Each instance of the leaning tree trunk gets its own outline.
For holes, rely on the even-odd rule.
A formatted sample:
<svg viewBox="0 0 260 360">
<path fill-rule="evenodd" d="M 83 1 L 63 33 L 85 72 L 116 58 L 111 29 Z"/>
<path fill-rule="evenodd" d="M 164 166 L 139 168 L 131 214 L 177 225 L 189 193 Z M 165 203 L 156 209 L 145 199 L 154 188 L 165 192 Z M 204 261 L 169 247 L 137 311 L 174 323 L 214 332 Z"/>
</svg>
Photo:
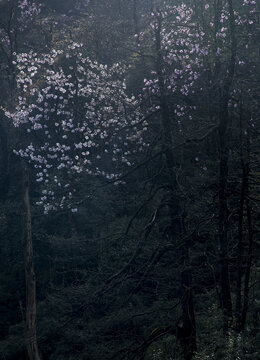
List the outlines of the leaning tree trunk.
<svg viewBox="0 0 260 360">
<path fill-rule="evenodd" d="M 26 296 L 26 319 L 25 336 L 26 346 L 28 354 L 30 360 L 40 360 L 37 341 L 36 330 L 36 281 L 34 269 L 32 235 L 31 209 L 30 208 L 29 181 L 29 173 L 27 165 L 23 163 L 23 174 L 24 186 L 23 191 L 24 213 L 24 252 L 25 274 Z"/>
<path fill-rule="evenodd" d="M 180 198 L 178 194 L 178 186 L 176 178 L 175 165 L 175 160 L 173 154 L 173 141 L 171 124 L 171 120 L 165 88 L 162 69 L 163 65 L 161 46 L 161 18 L 159 15 L 158 20 L 158 28 L 156 32 L 157 72 L 160 91 L 161 123 L 163 138 L 163 151 L 165 158 L 167 171 L 169 192 L 169 203 L 171 222 L 171 227 L 172 237 L 179 252 L 180 266 L 181 270 L 180 277 L 180 284 L 179 295 L 182 312 L 182 318 L 180 323 L 176 332 L 182 350 L 183 356 L 185 360 L 191 360 L 197 348 L 196 343 L 196 326 L 193 301 L 192 288 L 192 276 L 189 264 L 189 239 L 182 240 L 185 231 L 183 221 L 182 208 Z"/>
</svg>

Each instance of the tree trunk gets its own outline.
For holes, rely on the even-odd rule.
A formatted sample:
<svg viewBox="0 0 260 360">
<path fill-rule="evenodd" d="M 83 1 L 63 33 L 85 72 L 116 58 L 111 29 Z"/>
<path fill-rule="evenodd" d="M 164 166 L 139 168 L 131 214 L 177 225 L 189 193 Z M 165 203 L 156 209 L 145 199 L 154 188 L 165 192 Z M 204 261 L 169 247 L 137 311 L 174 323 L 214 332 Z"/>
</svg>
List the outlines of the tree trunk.
<svg viewBox="0 0 260 360">
<path fill-rule="evenodd" d="M 29 183 L 29 172 L 26 164 L 23 164 L 24 190 L 23 189 L 24 212 L 24 225 L 25 229 L 24 244 L 24 251 L 25 273 L 26 297 L 26 321 L 25 336 L 26 346 L 28 354 L 30 360 L 40 360 L 40 357 L 38 349 L 36 331 L 36 281 L 35 277 L 33 255 L 32 234 L 31 211 L 30 206 Z"/>
<path fill-rule="evenodd" d="M 177 336 L 180 342 L 183 355 L 185 360 L 190 360 L 197 349 L 196 342 L 196 327 L 192 291 L 192 276 L 189 263 L 189 240 L 182 240 L 185 231 L 184 227 L 182 211 L 180 198 L 178 194 L 178 186 L 176 178 L 176 174 L 174 169 L 175 165 L 175 160 L 173 154 L 173 142 L 171 121 L 165 88 L 162 69 L 163 69 L 163 65 L 161 47 L 161 18 L 159 15 L 158 20 L 158 28 L 156 32 L 157 72 L 160 91 L 161 123 L 163 134 L 163 151 L 165 156 L 168 180 L 168 185 L 170 190 L 169 197 L 169 205 L 171 221 L 171 225 L 172 239 L 179 250 L 180 268 L 181 266 L 179 297 L 182 309 L 182 319 L 177 330 Z"/>
<path fill-rule="evenodd" d="M 237 271 L 236 288 L 236 331 L 240 332 L 241 324 L 241 294 L 242 272 L 242 267 L 243 239 L 243 220 L 244 216 L 245 184 L 246 179 L 245 176 L 245 171 L 243 168 L 243 176 L 241 190 L 240 198 L 239 213 L 238 235 L 237 256 L 237 268 L 236 273 Z"/>
<path fill-rule="evenodd" d="M 228 170 L 228 157 L 227 128 L 228 122 L 229 120 L 226 100 L 220 102 L 220 114 L 219 137 L 219 154 L 220 158 L 219 167 L 219 223 L 219 234 L 220 252 L 221 294 L 221 304 L 223 312 L 224 330 L 226 332 L 230 325 L 230 321 L 232 317 L 232 307 L 229 275 L 228 242 L 228 199 L 227 192 Z"/>
<path fill-rule="evenodd" d="M 242 107 L 240 110 L 240 159 L 242 171 L 242 182 L 240 196 L 239 209 L 238 232 L 237 258 L 237 264 L 236 295 L 236 331 L 239 332 L 241 331 L 242 309 L 242 300 L 241 293 L 242 277 L 243 255 L 243 233 L 244 211 L 245 199 L 246 193 L 248 189 L 248 163 L 244 161 L 243 142 L 243 138 L 242 134 L 243 132 L 242 115 L 243 117 L 242 111 Z"/>
<path fill-rule="evenodd" d="M 0 138 L 1 158 L 1 162 L 0 166 L 2 171 L 0 182 L 0 199 L 4 201 L 6 200 L 7 194 L 9 189 L 10 179 L 10 157 L 9 150 L 8 137 L 7 130 L 5 124 L 5 119 L 2 117 L 0 120 Z"/>
<path fill-rule="evenodd" d="M 249 296 L 249 287 L 251 270 L 253 258 L 254 235 L 253 227 L 252 222 L 252 210 L 249 198 L 249 186 L 247 182 L 246 195 L 247 220 L 248 230 L 248 249 L 246 269 L 245 273 L 244 294 L 244 298 L 242 314 L 241 319 L 241 331 L 245 329 L 246 319 L 248 310 Z M 247 163 L 247 171 L 248 177 L 250 172 L 250 167 L 249 163 L 250 159 L 250 133 L 248 129 L 247 148 L 247 154 L 248 158 Z"/>
<path fill-rule="evenodd" d="M 219 202 L 219 232 L 220 254 L 221 291 L 221 298 L 223 314 L 223 329 L 225 334 L 232 323 L 232 308 L 231 293 L 229 275 L 229 262 L 228 239 L 228 197 L 227 193 L 228 175 L 229 145 L 228 134 L 229 120 L 228 103 L 230 96 L 230 88 L 234 77 L 236 57 L 236 50 L 237 46 L 235 34 L 235 20 L 232 0 L 228 0 L 229 11 L 230 15 L 229 20 L 231 52 L 230 58 L 223 86 L 219 90 L 219 170 L 219 190 L 218 194 Z"/>
</svg>

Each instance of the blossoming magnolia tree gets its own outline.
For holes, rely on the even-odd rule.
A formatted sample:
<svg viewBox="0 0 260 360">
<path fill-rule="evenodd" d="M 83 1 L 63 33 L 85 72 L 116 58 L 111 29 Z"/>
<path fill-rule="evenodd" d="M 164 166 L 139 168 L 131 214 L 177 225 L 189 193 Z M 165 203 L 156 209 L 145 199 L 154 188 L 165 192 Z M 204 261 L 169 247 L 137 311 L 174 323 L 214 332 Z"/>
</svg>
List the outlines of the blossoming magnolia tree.
<svg viewBox="0 0 260 360">
<path fill-rule="evenodd" d="M 73 212 L 78 211 L 73 197 L 77 191 L 77 179 L 84 174 L 104 177 L 115 182 L 120 181 L 121 172 L 133 164 L 133 153 L 143 151 L 146 146 L 143 139 L 143 134 L 147 128 L 147 123 L 138 110 L 138 103 L 135 97 L 126 95 L 126 86 L 123 77 L 125 69 L 117 63 L 109 68 L 105 65 L 98 64 L 83 55 L 83 45 L 76 43 L 71 43 L 66 50 L 52 50 L 49 54 L 39 55 L 32 51 L 28 53 L 17 54 L 14 63 L 18 70 L 17 81 L 17 89 L 18 93 L 16 106 L 13 112 L 5 110 L 5 114 L 20 131 L 19 147 L 13 151 L 24 160 L 28 165 L 24 167 L 24 196 L 26 240 L 25 246 L 26 292 L 26 339 L 27 349 L 30 360 L 40 360 L 37 343 L 36 330 L 36 286 L 33 262 L 33 253 L 29 190 L 28 166 L 34 168 L 36 175 L 36 181 L 41 185 L 42 194 L 37 204 L 43 207 L 45 215 L 51 210 L 62 209 L 69 209 Z"/>
<path fill-rule="evenodd" d="M 25 133 L 19 149 L 14 152 L 36 168 L 36 181 L 43 185 L 42 195 L 37 204 L 43 206 L 45 212 L 59 208 L 69 208 L 75 213 L 78 209 L 72 205 L 73 193 L 77 192 L 73 185 L 73 179 L 83 173 L 91 175 L 100 175 L 110 180 L 115 180 L 120 177 L 123 168 L 132 166 L 132 152 L 143 151 L 145 144 L 142 136 L 148 125 L 138 109 L 138 102 L 133 96 L 129 97 L 126 93 L 126 86 L 123 78 L 124 68 L 117 64 L 109 68 L 105 65 L 98 64 L 83 55 L 82 45 L 75 43 L 69 45 L 67 51 L 53 50 L 49 54 L 39 55 L 33 52 L 16 55 L 16 63 L 18 70 L 17 83 L 20 93 L 16 107 L 14 112 L 5 111 L 6 116 L 11 119 L 15 127 L 19 127 Z"/>
</svg>

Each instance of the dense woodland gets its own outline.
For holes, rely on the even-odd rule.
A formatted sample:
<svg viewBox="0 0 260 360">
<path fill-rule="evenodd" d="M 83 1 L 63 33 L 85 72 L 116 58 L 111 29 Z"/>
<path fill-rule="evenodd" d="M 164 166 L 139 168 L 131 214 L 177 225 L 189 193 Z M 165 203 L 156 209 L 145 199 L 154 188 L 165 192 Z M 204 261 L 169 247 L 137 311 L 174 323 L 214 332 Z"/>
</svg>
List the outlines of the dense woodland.
<svg viewBox="0 0 260 360">
<path fill-rule="evenodd" d="M 0 360 L 153 360 L 228 359 L 232 360 L 259 359 L 260 276 L 259 259 L 260 146 L 260 1 L 250 0 L 0 0 L 0 7 L 0 280 Z"/>
</svg>

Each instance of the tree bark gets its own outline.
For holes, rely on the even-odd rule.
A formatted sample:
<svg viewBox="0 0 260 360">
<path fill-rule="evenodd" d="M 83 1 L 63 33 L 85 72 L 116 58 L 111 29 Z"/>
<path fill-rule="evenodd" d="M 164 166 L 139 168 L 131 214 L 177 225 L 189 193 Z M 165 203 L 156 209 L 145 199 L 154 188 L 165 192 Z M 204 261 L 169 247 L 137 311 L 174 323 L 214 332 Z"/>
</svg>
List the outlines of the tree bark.
<svg viewBox="0 0 260 360">
<path fill-rule="evenodd" d="M 30 360 L 40 360 L 37 341 L 36 330 L 36 280 L 35 276 L 33 255 L 32 232 L 31 210 L 30 206 L 29 183 L 29 171 L 27 165 L 23 163 L 23 173 L 24 187 L 23 191 L 24 211 L 24 225 L 25 229 L 24 244 L 24 251 L 25 273 L 26 297 L 26 321 L 25 336 L 26 346 L 28 354 Z"/>
</svg>

